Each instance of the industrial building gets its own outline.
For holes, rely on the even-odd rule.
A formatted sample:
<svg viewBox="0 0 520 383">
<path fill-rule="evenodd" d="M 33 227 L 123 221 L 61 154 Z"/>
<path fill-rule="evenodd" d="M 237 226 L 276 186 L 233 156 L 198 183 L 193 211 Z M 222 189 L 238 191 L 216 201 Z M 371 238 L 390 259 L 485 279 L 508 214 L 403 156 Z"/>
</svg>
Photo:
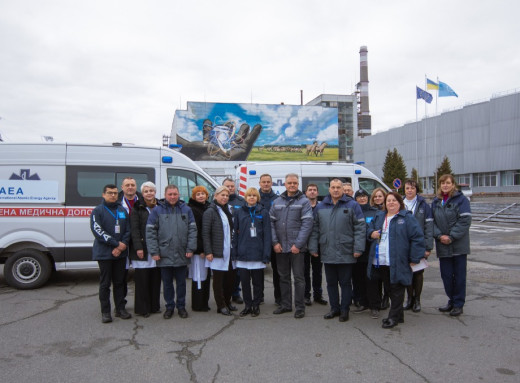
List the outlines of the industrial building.
<svg viewBox="0 0 520 383">
<path fill-rule="evenodd" d="M 433 193 L 435 181 L 432 176 L 446 155 L 450 161 L 451 167 L 459 184 L 469 184 L 474 193 L 520 192 L 520 93 L 516 91 L 507 94 L 494 94 L 489 101 L 475 103 L 412 123 L 363 138 L 355 139 L 354 161 L 363 161 L 366 167 L 380 177 L 387 152 L 395 147 L 402 156 L 407 166 L 408 176 L 413 168 L 417 169 L 425 193 Z"/>
</svg>

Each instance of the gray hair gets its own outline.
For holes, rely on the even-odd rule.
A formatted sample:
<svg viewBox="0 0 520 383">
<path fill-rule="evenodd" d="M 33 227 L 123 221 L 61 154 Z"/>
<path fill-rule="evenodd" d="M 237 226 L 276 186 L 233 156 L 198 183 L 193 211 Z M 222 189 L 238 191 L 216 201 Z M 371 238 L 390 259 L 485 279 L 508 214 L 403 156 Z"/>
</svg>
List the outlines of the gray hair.
<svg viewBox="0 0 520 383">
<path fill-rule="evenodd" d="M 290 177 L 295 177 L 299 182 L 299 178 L 298 174 L 294 173 L 290 173 L 285 176 L 285 180 L 286 180 Z"/>
<path fill-rule="evenodd" d="M 156 187 L 154 183 L 150 181 L 146 181 L 148 182 L 144 182 L 141 186 L 141 194 L 146 186 L 147 187 L 151 188 L 155 191 L 156 191 Z"/>
</svg>

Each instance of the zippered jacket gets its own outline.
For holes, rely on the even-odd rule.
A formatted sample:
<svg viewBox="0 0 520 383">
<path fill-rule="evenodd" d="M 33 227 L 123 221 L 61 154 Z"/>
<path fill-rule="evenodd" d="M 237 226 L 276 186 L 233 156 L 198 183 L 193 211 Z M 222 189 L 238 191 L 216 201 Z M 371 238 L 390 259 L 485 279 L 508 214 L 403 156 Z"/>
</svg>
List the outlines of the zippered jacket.
<svg viewBox="0 0 520 383">
<path fill-rule="evenodd" d="M 149 254 L 153 255 L 160 255 L 160 260 L 156 262 L 158 267 L 177 267 L 184 266 L 190 263 L 190 259 L 186 257 L 186 253 L 193 253 L 197 247 L 197 228 L 192 210 L 181 199 L 173 206 L 164 200 L 159 200 L 156 207 L 152 210 L 149 216 L 146 227 L 146 241 Z"/>
<path fill-rule="evenodd" d="M 286 191 L 279 196 L 273 203 L 270 209 L 272 240 L 273 246 L 280 242 L 282 249 L 282 253 L 290 253 L 292 245 L 295 245 L 302 253 L 306 251 L 307 243 L 313 227 L 313 219 L 312 208 L 309 201 L 302 192 L 298 190 L 294 197 L 289 197 Z"/>
<path fill-rule="evenodd" d="M 104 201 L 92 211 L 90 218 L 90 228 L 95 238 L 93 243 L 92 258 L 94 261 L 101 260 L 113 260 L 123 258 L 128 255 L 128 247 L 130 240 L 130 222 L 126 212 L 119 202 L 112 203 L 108 204 Z M 113 249 L 119 246 L 119 242 L 123 242 L 127 247 L 117 258 L 112 255 Z M 116 221 L 119 227 L 119 233 L 116 233 Z"/>
<path fill-rule="evenodd" d="M 432 201 L 432 210 L 434 219 L 433 228 L 433 235 L 436 245 L 436 253 L 439 258 L 444 257 L 450 257 L 457 255 L 470 254 L 470 242 L 469 229 L 471 225 L 471 210 L 469 200 L 460 191 L 456 191 L 454 195 L 443 204 L 441 199 L 437 197 Z M 440 239 L 441 235 L 448 235 L 452 241 L 449 245 L 441 244 Z"/>
<path fill-rule="evenodd" d="M 312 233 L 309 242 L 309 251 L 312 253 L 318 253 L 318 243 L 320 248 L 321 262 L 329 264 L 348 264 L 357 262 L 354 253 L 363 253 L 365 248 L 366 236 L 366 229 L 365 218 L 359 204 L 350 197 L 344 194 L 334 205 L 330 193 L 316 207 L 314 213 L 314 224 Z"/>
</svg>

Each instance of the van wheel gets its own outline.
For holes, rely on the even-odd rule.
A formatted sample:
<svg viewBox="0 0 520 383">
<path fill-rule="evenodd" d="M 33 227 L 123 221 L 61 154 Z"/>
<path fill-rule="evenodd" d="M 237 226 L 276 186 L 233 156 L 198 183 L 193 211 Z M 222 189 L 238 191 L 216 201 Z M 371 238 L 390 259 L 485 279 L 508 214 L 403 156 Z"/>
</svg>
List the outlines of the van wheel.
<svg viewBox="0 0 520 383">
<path fill-rule="evenodd" d="M 52 269 L 51 263 L 48 257 L 41 252 L 33 249 L 26 249 L 17 252 L 7 258 L 4 267 L 4 275 L 7 283 L 11 286 L 18 289 L 32 289 L 40 287 L 49 279 Z"/>
</svg>

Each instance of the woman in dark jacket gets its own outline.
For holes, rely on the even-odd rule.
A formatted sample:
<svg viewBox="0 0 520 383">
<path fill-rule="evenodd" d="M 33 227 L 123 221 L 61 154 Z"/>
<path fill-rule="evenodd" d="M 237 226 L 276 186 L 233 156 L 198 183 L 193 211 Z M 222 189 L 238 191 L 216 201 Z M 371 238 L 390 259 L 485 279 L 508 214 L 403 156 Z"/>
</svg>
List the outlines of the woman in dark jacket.
<svg viewBox="0 0 520 383">
<path fill-rule="evenodd" d="M 217 306 L 217 312 L 226 315 L 231 315 L 231 311 L 235 311 L 238 309 L 231 304 L 231 297 L 234 287 L 234 283 L 236 275 L 235 265 L 231 258 L 231 245 L 233 230 L 233 226 L 232 217 L 228 207 L 229 191 L 225 186 L 220 186 L 215 192 L 214 200 L 204 213 L 202 225 L 202 235 L 204 251 L 206 258 L 206 266 L 211 268 L 213 275 L 213 290 L 214 296 Z"/>
<path fill-rule="evenodd" d="M 405 287 L 412 283 L 412 271 L 411 266 L 417 264 L 424 255 L 425 250 L 423 233 L 417 221 L 410 212 L 406 211 L 402 198 L 398 193 L 390 192 L 385 196 L 385 211 L 378 212 L 374 218 L 369 224 L 366 237 L 372 241 L 367 270 L 367 274 L 371 281 L 369 285 L 369 296 L 371 307 L 379 298 L 379 290 L 377 286 L 377 280 L 383 280 L 391 300 L 391 306 L 387 318 L 383 320 L 383 328 L 393 328 L 399 323 L 404 323 L 403 303 Z"/>
<path fill-rule="evenodd" d="M 439 259 L 440 269 L 445 291 L 449 299 L 448 304 L 438 309 L 442 312 L 449 312 L 451 316 L 458 316 L 463 313 L 463 307 L 465 303 L 466 288 L 467 256 L 470 252 L 470 245 L 469 230 L 471 223 L 471 210 L 469 201 L 460 191 L 456 190 L 454 177 L 450 175 L 444 175 L 439 178 L 439 188 L 436 196 L 432 203 L 432 209 L 434 220 L 433 234 L 436 244 L 436 252 Z"/>
<path fill-rule="evenodd" d="M 369 309 L 374 310 L 373 315 L 377 315 L 376 318 L 378 317 L 379 307 L 369 307 L 369 304 L 367 292 L 367 286 L 368 282 L 366 274 L 370 244 L 368 239 L 365 246 L 365 250 L 354 265 L 352 279 L 354 300 L 358 307 L 352 312 L 357 313 L 361 313 Z M 369 204 L 369 195 L 364 189 L 359 189 L 354 196 L 356 201 L 360 206 L 363 212 L 365 218 L 365 222 L 367 226 L 372 220 L 378 211 L 379 210 Z"/>
<path fill-rule="evenodd" d="M 237 266 L 241 281 L 245 306 L 244 310 L 240 314 L 241 317 L 251 314 L 254 318 L 260 314 L 259 306 L 263 295 L 263 287 L 264 271 L 265 265 L 269 262 L 271 250 L 271 230 L 269 214 L 267 210 L 259 203 L 260 195 L 256 188 L 251 187 L 246 190 L 245 195 L 246 205 L 234 211 L 234 223 L 235 235 L 233 239 L 233 253 L 234 257 L 237 261 Z M 253 287 L 253 299 L 251 292 L 251 280 Z"/>
<path fill-rule="evenodd" d="M 428 258 L 433 248 L 433 218 L 430 206 L 423 197 L 417 194 L 417 182 L 412 179 L 405 180 L 405 197 L 404 202 L 406 209 L 412 213 L 417 220 L 423 232 L 425 241 L 425 250 L 424 259 Z M 424 269 L 413 272 L 412 284 L 407 287 L 407 301 L 404 306 L 404 310 L 412 309 L 413 312 L 421 312 L 421 307 L 420 298 L 422 293 Z"/>
<path fill-rule="evenodd" d="M 141 315 L 147 318 L 152 313 L 160 313 L 160 297 L 161 273 L 155 262 L 148 253 L 145 239 L 146 229 L 146 225 L 150 211 L 156 206 L 157 202 L 155 197 L 156 193 L 156 186 L 151 182 L 144 182 L 141 187 L 142 198 L 136 201 L 130 216 L 132 242 L 130 248 L 130 258 L 135 271 L 134 275 L 135 289 L 135 294 L 134 311 L 137 315 Z"/>
<path fill-rule="evenodd" d="M 189 272 L 189 276 L 192 280 L 191 298 L 193 311 L 210 311 L 208 304 L 210 291 L 210 276 L 209 269 L 205 265 L 205 257 L 202 238 L 202 224 L 203 214 L 210 205 L 207 200 L 209 196 L 207 189 L 203 186 L 197 186 L 192 189 L 192 194 L 189 200 L 188 206 L 192 209 L 197 227 L 197 247 L 192 258 Z"/>
</svg>

